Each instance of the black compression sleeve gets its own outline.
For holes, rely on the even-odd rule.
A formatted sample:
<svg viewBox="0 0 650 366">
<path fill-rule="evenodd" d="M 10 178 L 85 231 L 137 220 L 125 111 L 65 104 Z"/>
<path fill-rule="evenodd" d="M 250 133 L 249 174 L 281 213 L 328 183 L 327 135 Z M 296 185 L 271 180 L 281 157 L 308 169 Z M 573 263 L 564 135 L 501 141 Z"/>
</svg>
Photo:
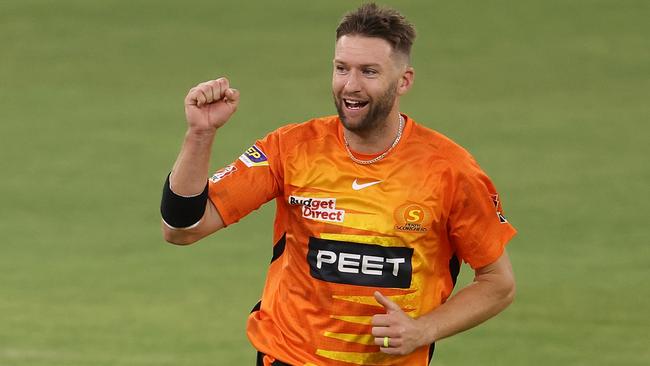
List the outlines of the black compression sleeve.
<svg viewBox="0 0 650 366">
<path fill-rule="evenodd" d="M 207 180 L 204 190 L 198 196 L 186 197 L 178 195 L 171 190 L 169 175 L 168 175 L 163 188 L 160 211 L 163 219 L 167 224 L 173 228 L 186 228 L 195 225 L 203 217 L 205 210 L 208 197 L 208 187 Z"/>
</svg>

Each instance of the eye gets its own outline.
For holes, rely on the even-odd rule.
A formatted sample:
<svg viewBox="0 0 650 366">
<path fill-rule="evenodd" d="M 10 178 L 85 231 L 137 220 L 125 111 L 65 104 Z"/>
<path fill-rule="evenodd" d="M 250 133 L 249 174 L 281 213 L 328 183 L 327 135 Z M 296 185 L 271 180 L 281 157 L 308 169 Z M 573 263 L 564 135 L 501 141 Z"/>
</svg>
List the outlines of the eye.
<svg viewBox="0 0 650 366">
<path fill-rule="evenodd" d="M 346 71 L 345 67 L 341 65 L 335 65 L 335 72 L 338 74 L 344 74 Z"/>
<path fill-rule="evenodd" d="M 371 68 L 367 68 L 362 70 L 363 74 L 367 76 L 376 76 L 378 74 L 377 70 Z"/>
</svg>

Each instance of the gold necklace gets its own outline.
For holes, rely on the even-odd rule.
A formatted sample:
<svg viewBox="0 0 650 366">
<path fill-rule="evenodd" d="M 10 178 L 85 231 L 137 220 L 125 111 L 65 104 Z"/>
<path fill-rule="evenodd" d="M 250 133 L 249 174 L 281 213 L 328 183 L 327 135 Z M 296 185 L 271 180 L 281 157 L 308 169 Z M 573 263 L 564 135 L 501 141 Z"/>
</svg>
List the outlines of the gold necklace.
<svg viewBox="0 0 650 366">
<path fill-rule="evenodd" d="M 344 132 L 343 134 L 344 141 L 345 143 L 345 147 L 348 154 L 352 161 L 358 164 L 365 165 L 371 164 L 379 161 L 383 159 L 390 151 L 396 147 L 399 142 L 401 138 L 405 122 L 403 117 L 400 113 L 399 118 L 399 126 L 397 135 L 395 139 L 391 145 L 388 149 L 378 156 L 369 160 L 362 160 L 355 157 L 349 147 L 349 144 L 346 137 Z"/>
</svg>

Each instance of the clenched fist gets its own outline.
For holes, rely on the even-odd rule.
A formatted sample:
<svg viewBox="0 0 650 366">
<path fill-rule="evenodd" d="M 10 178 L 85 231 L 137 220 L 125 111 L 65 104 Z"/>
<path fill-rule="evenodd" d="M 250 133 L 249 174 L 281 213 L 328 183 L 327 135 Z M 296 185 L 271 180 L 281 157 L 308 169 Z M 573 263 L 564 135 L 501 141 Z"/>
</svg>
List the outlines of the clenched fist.
<svg viewBox="0 0 650 366">
<path fill-rule="evenodd" d="M 185 98 L 185 111 L 188 127 L 193 130 L 201 132 L 212 132 L 224 125 L 236 110 L 239 102 L 239 91 L 230 87 L 228 79 L 224 77 L 218 79 L 205 82 L 199 84 L 190 90 Z"/>
</svg>

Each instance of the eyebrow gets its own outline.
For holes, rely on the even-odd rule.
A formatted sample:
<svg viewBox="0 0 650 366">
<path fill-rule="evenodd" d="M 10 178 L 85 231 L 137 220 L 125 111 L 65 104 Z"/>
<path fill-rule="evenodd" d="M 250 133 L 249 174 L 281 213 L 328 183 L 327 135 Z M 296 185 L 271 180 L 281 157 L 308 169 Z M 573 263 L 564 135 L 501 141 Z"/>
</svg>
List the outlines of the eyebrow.
<svg viewBox="0 0 650 366">
<path fill-rule="evenodd" d="M 377 63 L 370 63 L 366 64 L 362 64 L 359 66 L 363 68 L 366 67 L 381 67 L 381 65 Z M 337 63 L 347 65 L 347 63 L 340 60 L 334 59 L 334 63 Z"/>
</svg>

